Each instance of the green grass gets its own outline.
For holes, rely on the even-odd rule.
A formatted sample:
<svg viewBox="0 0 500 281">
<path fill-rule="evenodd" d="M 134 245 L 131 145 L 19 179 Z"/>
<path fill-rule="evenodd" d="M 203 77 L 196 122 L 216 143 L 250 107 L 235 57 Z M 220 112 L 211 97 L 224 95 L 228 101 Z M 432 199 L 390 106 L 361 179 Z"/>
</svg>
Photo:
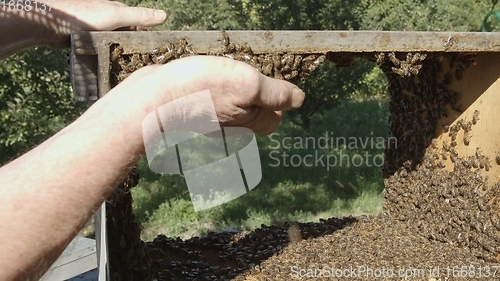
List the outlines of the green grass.
<svg viewBox="0 0 500 281">
<path fill-rule="evenodd" d="M 305 136 L 301 129 L 285 119 L 274 137 L 262 136 L 257 137 L 262 167 L 263 178 L 259 185 L 246 194 L 223 205 L 199 212 L 194 211 L 184 179 L 181 175 L 161 176 L 150 171 L 144 158 L 138 166 L 141 176 L 140 184 L 133 189 L 134 210 L 139 221 L 144 227 L 143 240 L 151 240 L 159 234 L 187 238 L 231 226 L 240 229 L 254 229 L 263 224 L 278 224 L 288 221 L 317 221 L 322 218 L 364 214 L 375 214 L 381 211 L 383 200 L 381 194 L 383 183 L 380 167 L 373 165 L 369 167 L 366 160 L 360 166 L 347 165 L 347 158 L 360 160 L 360 156 L 368 154 L 383 159 L 383 148 L 369 143 L 365 147 L 358 141 L 355 148 L 353 142 L 341 143 L 339 147 L 300 147 L 300 139 L 305 140 Z M 365 99 L 358 98 L 346 101 L 339 107 L 314 117 L 310 136 L 317 140 L 326 134 L 331 137 L 357 138 L 363 141 L 387 137 L 387 120 L 388 116 L 387 101 L 381 98 Z M 294 155 L 295 160 L 317 153 L 331 159 L 344 159 L 342 166 L 338 163 L 334 168 L 321 165 L 310 167 L 302 165 L 285 167 L 282 161 L 277 165 L 276 155 L 281 154 Z M 295 144 L 295 148 L 289 149 L 282 147 L 277 148 L 277 142 L 281 142 L 284 137 L 292 137 L 286 142 L 286 146 Z"/>
</svg>

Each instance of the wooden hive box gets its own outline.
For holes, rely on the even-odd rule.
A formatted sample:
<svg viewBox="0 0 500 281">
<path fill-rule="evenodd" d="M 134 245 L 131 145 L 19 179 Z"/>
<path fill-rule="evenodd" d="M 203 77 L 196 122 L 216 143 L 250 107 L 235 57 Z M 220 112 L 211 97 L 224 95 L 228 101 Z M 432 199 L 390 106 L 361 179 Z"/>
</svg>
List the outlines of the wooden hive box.
<svg viewBox="0 0 500 281">
<path fill-rule="evenodd" d="M 337 54 L 375 59 L 380 53 L 390 54 L 421 53 L 435 58 L 441 68 L 448 68 L 455 79 L 448 84 L 450 89 L 459 93 L 458 100 L 462 110 L 460 112 L 448 109 L 448 114 L 439 117 L 430 134 L 436 143 L 426 142 L 427 147 L 433 146 L 441 148 L 455 141 L 454 152 L 463 157 L 476 156 L 478 146 L 481 154 L 489 159 L 488 168 L 481 171 L 482 177 L 488 177 L 490 185 L 500 182 L 500 33 L 413 32 L 355 31 L 227 31 L 232 41 L 251 45 L 254 54 L 279 53 L 294 53 Z M 155 48 L 183 39 L 192 44 L 198 54 L 206 54 L 220 48 L 219 31 L 163 31 L 159 32 L 80 32 L 72 35 L 71 72 L 75 98 L 80 101 L 94 101 L 105 95 L 112 87 L 110 71 L 110 58 L 112 46 L 121 45 L 124 55 L 150 52 Z M 96 234 L 100 259 L 100 280 L 106 279 L 107 259 L 107 246 L 105 204 L 97 214 Z M 480 121 L 474 120 L 473 138 L 465 135 L 467 130 L 459 130 L 453 137 L 449 130 L 455 126 L 460 127 L 462 122 L 471 122 L 479 116 Z M 459 74 L 452 65 L 457 57 L 471 58 L 464 72 Z M 453 171 L 454 161 L 448 157 L 443 162 L 446 170 Z M 426 81 L 421 79 L 415 83 L 425 86 Z M 398 136 L 402 139 L 409 132 L 401 132 Z M 391 168 L 398 170 L 402 162 Z M 444 76 L 437 79 L 441 82 L 448 78 Z M 438 106 L 426 104 L 426 107 Z"/>
</svg>

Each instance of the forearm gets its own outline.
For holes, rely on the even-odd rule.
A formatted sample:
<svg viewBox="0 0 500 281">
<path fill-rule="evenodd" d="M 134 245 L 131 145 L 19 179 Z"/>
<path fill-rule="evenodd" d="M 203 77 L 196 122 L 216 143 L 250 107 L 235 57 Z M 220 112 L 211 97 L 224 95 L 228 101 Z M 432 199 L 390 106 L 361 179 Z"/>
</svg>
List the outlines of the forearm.
<svg viewBox="0 0 500 281">
<path fill-rule="evenodd" d="M 177 60 L 162 66 L 147 66 L 135 72 L 94 105 L 75 122 L 35 149 L 0 169 L 0 261 L 0 280 L 25 280 L 29 277 L 35 278 L 48 268 L 91 215 L 124 177 L 144 151 L 144 146 L 142 122 L 153 111 L 174 100 L 204 90 L 209 90 L 217 116 L 217 120 L 221 126 L 247 127 L 257 132 L 271 132 L 279 124 L 280 116 L 276 111 L 300 107 L 304 98 L 303 94 L 294 84 L 265 77 L 249 65 L 226 58 L 196 56 Z M 191 100 L 185 104 L 181 102 L 165 120 L 172 123 L 186 124 L 192 120 L 206 117 L 206 104 Z"/>
<path fill-rule="evenodd" d="M 69 242 L 98 207 L 130 170 L 142 153 L 143 147 L 141 124 L 147 110 L 142 110 L 140 101 L 136 100 L 138 96 L 117 87 L 118 92 L 113 92 L 98 102 L 74 123 L 22 157 L 0 169 L 0 220 L 2 224 L 0 232 L 0 261 L 0 280 L 25 280 L 29 277 L 37 277 L 49 267 Z"/>
<path fill-rule="evenodd" d="M 3 11 L 4 6 L 0 6 L 0 59 L 3 59 L 13 54 L 37 45 L 37 37 L 42 36 L 39 32 L 38 29 L 33 20 L 30 20 L 28 16 L 31 12 L 17 11 L 8 11 L 10 10 Z"/>
<path fill-rule="evenodd" d="M 165 11 L 136 7 L 128 7 L 124 4 L 116 1 L 92 0 L 40 0 L 38 1 L 7 1 L 0 5 L 0 59 L 33 46 L 45 46 L 53 48 L 68 48 L 70 42 L 69 37 L 72 32 L 85 30 L 89 31 L 96 30 L 114 30 L 118 28 L 134 26 L 153 26 L 161 24 L 167 19 Z"/>
</svg>

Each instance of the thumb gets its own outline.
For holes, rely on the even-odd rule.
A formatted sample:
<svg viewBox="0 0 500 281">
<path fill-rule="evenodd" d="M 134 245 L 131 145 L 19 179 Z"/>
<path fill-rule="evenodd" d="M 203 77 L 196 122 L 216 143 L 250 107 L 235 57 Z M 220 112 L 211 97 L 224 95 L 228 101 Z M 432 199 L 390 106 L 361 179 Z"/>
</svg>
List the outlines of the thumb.
<svg viewBox="0 0 500 281">
<path fill-rule="evenodd" d="M 270 78 L 262 75 L 261 78 L 260 89 L 259 93 L 256 97 L 255 104 L 264 108 L 276 111 L 295 109 L 300 107 L 304 101 L 305 95 L 303 91 L 295 85 L 287 81 Z"/>
</svg>

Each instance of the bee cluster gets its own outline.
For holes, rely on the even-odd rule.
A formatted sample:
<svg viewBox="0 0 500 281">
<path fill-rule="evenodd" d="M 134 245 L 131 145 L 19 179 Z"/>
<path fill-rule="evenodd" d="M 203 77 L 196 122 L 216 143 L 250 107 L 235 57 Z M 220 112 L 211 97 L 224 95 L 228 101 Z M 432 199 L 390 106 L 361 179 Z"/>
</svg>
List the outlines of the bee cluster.
<svg viewBox="0 0 500 281">
<path fill-rule="evenodd" d="M 384 168 L 384 175 L 391 175 L 407 161 L 414 167 L 421 160 L 427 147 L 431 146 L 437 128 L 438 120 L 447 116 L 453 112 L 461 113 L 462 109 L 458 101 L 461 94 L 450 89 L 451 77 L 456 77 L 456 80 L 460 80 L 465 67 L 472 63 L 474 57 L 470 55 L 452 55 L 448 66 L 444 66 L 445 59 L 443 55 L 431 55 L 415 53 L 388 53 L 375 54 L 375 59 L 380 65 L 381 69 L 385 72 L 389 82 L 389 93 L 391 98 L 389 108 L 391 115 L 389 121 L 391 135 L 394 142 L 387 145 L 390 149 L 386 149 L 386 164 Z M 471 126 L 467 122 L 466 134 L 465 138 L 469 141 L 471 136 Z M 453 73 L 461 73 L 457 76 L 452 76 Z M 479 117 L 472 118 L 477 122 Z"/>
<path fill-rule="evenodd" d="M 500 207 L 500 182 L 488 188 L 488 179 L 481 176 L 481 172 L 490 170 L 494 163 L 500 165 L 500 151 L 492 162 L 478 147 L 473 155 L 459 155 L 457 145 L 470 146 L 474 126 L 481 120 L 479 111 L 444 127 L 438 126 L 438 120 L 463 110 L 459 103 L 460 94 L 449 87 L 454 81 L 460 81 L 467 68 L 474 63 L 474 54 L 378 53 L 368 59 L 378 62 L 388 78 L 390 99 L 390 132 L 395 143 L 387 144 L 384 172 L 385 184 L 383 213 L 375 217 L 333 218 L 316 223 L 298 223 L 279 226 L 264 226 L 249 232 L 219 232 L 184 240 L 159 236 L 152 242 L 145 243 L 140 240 L 140 231 L 132 212 L 132 198 L 128 189 L 135 184 L 130 179 L 120 186 L 108 203 L 108 237 L 111 271 L 114 280 L 270 280 L 290 278 L 293 266 L 307 269 L 312 264 L 328 264 L 340 269 L 347 265 L 380 268 L 390 260 L 393 267 L 408 268 L 423 268 L 448 267 L 451 259 L 457 264 L 483 264 L 500 262 L 500 217 L 497 211 Z M 333 61 L 340 66 L 350 66 L 355 54 L 301 54 L 283 53 L 255 54 L 249 45 L 234 44 L 225 32 L 221 32 L 219 40 L 221 44 L 220 49 L 210 51 L 210 55 L 222 56 L 248 63 L 267 76 L 298 82 L 303 81 L 325 59 Z M 111 46 L 111 67 L 115 86 L 130 74 L 145 65 L 166 63 L 172 60 L 198 54 L 185 38 L 142 54 L 138 53 L 124 55 L 120 45 Z M 448 134 L 450 141 L 440 143 L 433 137 L 441 130 Z M 452 161 L 453 172 L 445 170 L 445 161 Z"/>
<path fill-rule="evenodd" d="M 303 82 L 320 64 L 326 60 L 326 56 L 322 54 L 304 54 L 282 53 L 255 54 L 252 49 L 248 44 L 236 44 L 232 42 L 226 32 L 222 30 L 219 40 L 222 43 L 220 49 L 208 52 L 208 55 L 221 56 L 244 62 L 251 65 L 264 75 L 278 79 L 282 79 L 294 82 Z M 174 60 L 198 54 L 193 47 L 185 39 L 181 39 L 176 42 L 161 46 L 154 49 L 147 53 L 136 53 L 125 55 L 123 48 L 119 45 L 112 45 L 110 56 L 113 84 L 115 86 L 126 78 L 135 71 L 147 65 L 156 64 L 164 64 Z"/>
<path fill-rule="evenodd" d="M 451 245 L 427 239 L 404 222 L 396 221 L 384 214 L 374 217 L 358 217 L 357 221 L 328 235 L 288 245 L 278 255 L 274 255 L 257 266 L 252 267 L 243 276 L 239 276 L 234 280 L 286 280 L 290 279 L 305 280 L 379 280 L 406 280 L 398 270 L 412 270 L 416 268 L 425 268 L 426 270 L 450 268 L 450 264 L 469 265 L 486 268 L 490 265 L 472 254 L 468 249 L 455 247 Z M 408 280 L 451 280 L 446 270 L 440 270 L 433 272 L 432 278 L 428 275 L 406 276 Z M 494 280 L 494 278 L 485 278 L 485 280 Z M 497 268 L 491 265 L 490 269 Z"/>
<path fill-rule="evenodd" d="M 160 235 L 147 245 L 152 259 L 151 271 L 155 272 L 154 279 L 159 281 L 164 280 L 226 280 L 238 277 L 250 269 L 259 268 L 259 264 L 282 251 L 292 239 L 287 231 L 291 228 L 300 233 L 304 239 L 317 238 L 335 232 L 357 220 L 351 217 L 341 219 L 332 218 L 318 223 L 297 223 L 292 225 L 286 224 L 282 226 L 263 226 L 250 232 L 212 232 L 200 237 L 194 237 L 188 240 L 176 239 Z"/>
<path fill-rule="evenodd" d="M 151 259 L 146 247 L 146 243 L 140 239 L 141 228 L 136 221 L 132 208 L 132 196 L 129 190 L 138 184 L 139 176 L 134 169 L 127 177 L 115 190 L 106 202 L 106 213 L 107 221 L 106 225 L 107 229 L 108 254 L 111 280 L 152 280 L 151 263 Z"/>
<path fill-rule="evenodd" d="M 288 53 L 280 54 L 276 53 L 264 54 L 254 54 L 252 48 L 247 44 L 242 45 L 233 43 L 225 31 L 222 31 L 219 39 L 222 45 L 220 51 L 209 52 L 209 55 L 223 56 L 247 63 L 251 65 L 266 76 L 272 77 L 278 79 L 283 79 L 295 82 L 304 81 L 320 64 L 326 60 L 326 56 L 322 54 L 298 54 Z"/>
<path fill-rule="evenodd" d="M 380 53 L 376 54 L 376 59 L 377 63 L 381 64 L 385 62 L 386 57 L 391 61 L 394 66 L 395 67 L 391 67 L 391 70 L 402 77 L 409 77 L 413 75 L 417 75 L 422 67 L 421 63 L 427 56 L 426 54 L 414 53 L 406 53 L 406 60 L 400 60 L 393 52 L 386 55 L 386 53 Z"/>
<path fill-rule="evenodd" d="M 147 53 L 136 53 L 125 55 L 124 52 L 123 47 L 118 44 L 115 44 L 110 47 L 110 56 L 112 80 L 112 86 L 114 87 L 128 77 L 132 73 L 145 66 L 155 64 L 164 64 L 173 60 L 195 55 L 197 54 L 191 45 L 185 39 L 181 39 L 174 43 L 169 43 L 165 46 L 161 46 L 154 49 Z"/>
<path fill-rule="evenodd" d="M 497 222 L 499 217 L 500 201 L 497 195 L 500 191 L 500 182 L 488 188 L 488 180 L 480 175 L 482 171 L 490 171 L 492 161 L 482 153 L 480 148 L 476 148 L 474 155 L 460 156 L 456 147 L 461 143 L 469 147 L 473 128 L 479 121 L 480 112 L 476 110 L 470 120 L 464 118 L 438 129 L 437 121 L 454 111 L 460 113 L 462 109 L 458 103 L 460 94 L 449 89 L 451 82 L 461 80 L 467 67 L 474 63 L 473 55 L 453 54 L 448 62 L 438 55 L 398 54 L 377 54 L 376 58 L 389 79 L 390 103 L 390 130 L 397 143 L 389 144 L 386 153 L 386 165 L 384 169 L 385 185 L 384 196 L 386 200 L 383 211 L 394 219 L 408 223 L 428 239 L 468 248 L 478 256 L 489 262 L 495 262 L 500 252 L 500 226 Z M 450 141 L 443 141 L 440 148 L 434 136 L 439 129 L 449 136 Z M 444 162 L 450 160 L 454 166 L 452 173 L 446 170 Z M 408 65 L 414 65 L 415 61 L 419 63 L 419 67 L 406 71 Z M 406 57 L 405 64 L 402 63 L 402 57 Z"/>
</svg>

